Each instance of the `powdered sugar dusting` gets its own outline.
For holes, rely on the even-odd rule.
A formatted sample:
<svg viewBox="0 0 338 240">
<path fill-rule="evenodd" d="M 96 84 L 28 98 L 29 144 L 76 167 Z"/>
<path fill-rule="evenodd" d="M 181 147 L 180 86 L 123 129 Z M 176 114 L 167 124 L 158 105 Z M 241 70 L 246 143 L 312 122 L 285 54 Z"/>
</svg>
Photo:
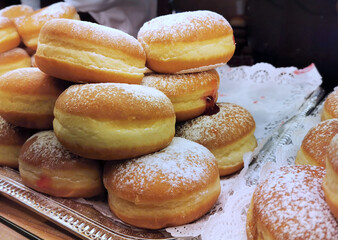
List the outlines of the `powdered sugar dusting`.
<svg viewBox="0 0 338 240">
<path fill-rule="evenodd" d="M 254 194 L 255 204 L 254 208 L 262 221 L 265 227 L 271 231 L 275 239 L 338 239 L 338 226 L 337 222 L 331 213 L 329 208 L 324 199 L 324 194 L 321 186 L 325 171 L 323 167 L 307 166 L 292 166 L 282 168 L 271 174 L 270 177 L 258 186 Z"/>
<path fill-rule="evenodd" d="M 186 12 L 162 16 L 155 18 L 150 21 L 145 23 L 141 28 L 138 34 L 138 39 L 142 40 L 143 36 L 147 38 L 147 42 L 150 43 L 160 39 L 164 41 L 171 39 L 177 39 L 195 36 L 195 38 L 200 37 L 195 33 L 202 30 L 212 31 L 216 26 L 222 25 L 231 28 L 227 20 L 222 16 L 214 12 L 203 10 L 198 11 Z"/>
<path fill-rule="evenodd" d="M 111 83 L 97 83 L 99 84 L 94 84 L 74 85 L 70 87 L 65 92 L 72 97 L 66 102 L 66 106 L 80 106 L 84 109 L 90 103 L 95 103 L 99 100 L 103 99 L 110 104 L 114 104 L 114 99 L 126 98 L 126 105 L 132 105 L 139 104 L 151 106 L 159 110 L 163 109 L 166 106 L 171 105 L 169 98 L 167 98 L 165 94 L 158 90 L 150 87 L 133 84 Z M 128 101 L 134 102 L 130 104 Z"/>
<path fill-rule="evenodd" d="M 5 136 L 6 138 L 7 136 L 16 134 L 16 128 L 15 126 L 11 124 L 6 121 L 0 116 L 0 138 L 1 140 L 5 140 Z"/>
<path fill-rule="evenodd" d="M 21 151 L 20 158 L 33 163 L 38 163 L 42 167 L 53 169 L 62 168 L 63 164 L 72 165 L 77 163 L 80 161 L 84 161 L 86 160 L 70 152 L 62 146 L 56 137 L 53 131 L 44 131 L 35 134 L 29 138 L 25 144 L 30 143 L 29 148 L 23 147 L 24 151 Z"/>
<path fill-rule="evenodd" d="M 9 18 L 0 16 L 0 29 L 6 28 L 10 26 L 12 28 L 16 27 L 15 26 L 11 21 Z"/>
<path fill-rule="evenodd" d="M 98 43 L 108 48 L 116 49 L 120 49 L 124 53 L 128 53 L 135 57 L 144 58 L 145 62 L 145 54 L 140 42 L 138 42 L 136 38 L 120 30 L 113 28 L 89 22 L 71 19 L 60 19 L 52 19 L 45 25 L 43 29 L 47 29 L 51 26 L 51 32 L 46 34 L 54 34 L 59 35 L 55 33 L 59 31 L 65 37 L 69 37 L 72 39 L 76 39 L 83 40 L 87 42 L 93 42 Z M 78 46 L 81 48 L 92 47 L 92 49 L 87 49 L 94 52 L 98 50 L 95 49 L 95 44 L 91 44 L 87 46 L 81 46 L 81 44 Z M 65 28 L 61 28 L 58 26 L 65 26 Z M 75 41 L 71 40 L 72 44 Z M 123 54 L 120 56 L 123 57 Z"/>
<path fill-rule="evenodd" d="M 334 170 L 334 171 L 338 172 L 338 134 L 336 134 L 331 141 L 329 146 L 328 148 L 328 152 L 327 157 L 331 164 Z"/>
<path fill-rule="evenodd" d="M 338 132 L 338 119 L 330 119 L 325 121 L 321 122 L 309 130 L 302 143 L 302 148 L 313 158 L 321 164 L 321 166 L 325 166 L 325 159 L 327 152 L 327 148 L 331 140 Z"/>
<path fill-rule="evenodd" d="M 330 93 L 325 101 L 324 109 L 325 108 L 327 108 L 328 112 L 335 118 L 338 118 L 338 89 L 334 89 L 336 90 L 331 93 Z"/>
<path fill-rule="evenodd" d="M 210 171 L 218 171 L 214 156 L 204 147 L 198 144 L 182 138 L 174 138 L 171 144 L 166 148 L 158 152 L 124 162 L 119 164 L 112 174 L 112 181 L 116 183 L 115 188 L 121 190 L 127 187 L 133 189 L 138 195 L 142 195 L 145 192 L 150 192 L 153 186 L 162 186 L 165 194 L 175 193 L 178 188 L 183 188 L 187 191 L 196 188 L 196 184 L 205 185 L 210 179 Z"/>
<path fill-rule="evenodd" d="M 15 59 L 19 58 L 21 59 L 26 57 L 27 58 L 29 57 L 27 53 L 24 49 L 20 48 L 15 48 L 13 49 L 12 49 L 2 53 L 0 53 L 0 64 L 3 65 L 8 64 L 10 59 L 12 58 L 16 58 Z"/>
<path fill-rule="evenodd" d="M 239 139 L 250 132 L 255 128 L 255 122 L 253 118 L 249 112 L 245 109 L 235 104 L 229 103 L 217 103 L 220 109 L 219 113 L 212 115 L 204 115 L 188 121 L 181 125 L 178 125 L 176 129 L 176 136 L 182 137 L 209 147 L 217 147 L 217 143 L 222 145 L 230 143 Z"/>
<path fill-rule="evenodd" d="M 35 138 L 34 142 L 30 145 L 29 150 L 29 151 L 35 155 L 36 155 L 40 156 L 44 158 L 50 156 L 55 156 L 55 158 L 64 158 L 71 159 L 72 155 L 69 151 L 64 148 L 57 139 L 53 131 L 44 131 L 35 134 L 28 140 Z"/>
<path fill-rule="evenodd" d="M 142 85 L 154 87 L 165 93 L 168 96 L 173 96 L 180 95 L 185 93 L 189 93 L 198 89 L 205 88 L 212 82 L 219 83 L 219 77 L 217 71 L 213 70 L 204 72 L 185 74 L 152 74 L 144 77 L 142 81 Z"/>
<path fill-rule="evenodd" d="M 89 22 L 82 21 L 68 20 L 62 20 L 65 21 L 72 22 L 72 25 L 71 34 L 75 36 L 79 36 L 83 34 L 83 30 L 85 29 L 91 33 L 91 37 L 94 39 L 106 39 L 110 41 L 118 41 L 118 44 L 128 48 L 130 47 L 130 44 L 135 47 L 140 48 L 141 46 L 139 42 L 132 36 L 120 30 L 101 25 Z"/>
<path fill-rule="evenodd" d="M 51 19 L 63 17 L 62 16 L 65 14 L 69 12 L 69 8 L 72 7 L 70 4 L 62 2 L 58 2 L 60 3 L 56 3 L 35 12 L 31 15 L 31 18 L 34 22 L 36 24 L 40 22 L 44 22 Z"/>
</svg>

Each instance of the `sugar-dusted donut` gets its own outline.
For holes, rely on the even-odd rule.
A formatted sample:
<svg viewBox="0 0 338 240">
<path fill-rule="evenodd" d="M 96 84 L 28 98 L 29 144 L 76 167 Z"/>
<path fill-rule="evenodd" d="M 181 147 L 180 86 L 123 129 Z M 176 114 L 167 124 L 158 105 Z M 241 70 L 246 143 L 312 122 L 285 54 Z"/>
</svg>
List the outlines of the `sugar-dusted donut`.
<svg viewBox="0 0 338 240">
<path fill-rule="evenodd" d="M 31 65 L 31 61 L 30 57 L 24 49 L 20 48 L 15 48 L 8 51 L 1 53 L 0 54 L 0 75 L 15 69 L 22 68 L 30 67 Z"/>
<path fill-rule="evenodd" d="M 10 19 L 16 24 L 18 24 L 18 20 L 19 21 L 28 15 L 32 14 L 34 11 L 34 10 L 31 6 L 18 4 L 19 5 L 14 5 L 8 6 L 0 10 L 0 16 L 2 17 L 6 17 Z"/>
<path fill-rule="evenodd" d="M 320 122 L 316 125 L 310 129 L 306 135 L 303 140 L 300 148 L 297 154 L 295 162 L 297 164 L 305 164 L 325 167 L 325 161 L 327 152 L 327 148 L 329 144 L 332 139 L 338 132 L 338 119 L 331 119 Z"/>
<path fill-rule="evenodd" d="M 53 196 L 62 197 L 91 197 L 100 194 L 103 190 L 101 165 L 98 161 L 86 159 L 73 154 L 68 151 L 60 144 L 52 131 L 43 131 L 35 134 L 24 143 L 20 152 L 19 159 L 19 172 L 24 184 L 40 192 L 46 193 Z"/>
<path fill-rule="evenodd" d="M 39 33 L 43 25 L 50 20 L 55 19 L 63 18 L 70 19 L 80 19 L 75 8 L 71 5 L 67 3 L 63 2 L 58 2 L 41 9 L 37 10 L 30 14 L 24 17 L 24 18 L 17 22 L 17 28 L 20 35 L 25 45 L 30 48 L 36 50 L 38 42 Z"/>
<path fill-rule="evenodd" d="M 228 62 L 233 55 L 235 50 L 235 45 L 232 28 L 226 19 L 222 16 L 214 12 L 204 10 L 200 11 L 185 12 L 161 16 L 153 19 L 145 23 L 138 32 L 138 39 L 144 47 L 147 57 L 147 67 L 156 72 L 163 73 L 185 73 L 198 72 L 213 69 Z"/>
<path fill-rule="evenodd" d="M 157 89 L 134 84 L 106 83 L 96 84 L 73 85 L 63 92 L 57 100 L 55 105 L 54 114 L 55 118 L 53 122 L 54 130 L 57 137 L 62 144 L 71 151 L 81 156 L 89 158 L 104 160 L 115 160 L 131 158 L 150 153 L 161 149 L 167 146 L 171 141 L 175 133 L 175 113 L 170 99 Z"/>
<path fill-rule="evenodd" d="M 45 24 L 40 33 L 38 49 L 35 57 L 37 66 L 44 72 L 55 77 L 70 81 L 77 82 L 93 83 L 100 82 L 116 82 L 140 84 L 146 70 L 145 65 L 146 58 L 145 53 L 140 43 L 133 37 L 119 30 L 89 22 L 64 19 L 52 20 Z"/>
<path fill-rule="evenodd" d="M 14 23 L 8 18 L 4 17 L 0 17 L 0 53 L 5 52 L 12 49 L 17 47 L 20 44 L 21 40 Z"/>
<path fill-rule="evenodd" d="M 141 84 L 147 86 L 156 88 L 166 94 L 173 104 L 175 111 L 177 121 L 183 121 L 191 119 L 198 116 L 212 108 L 217 100 L 217 93 L 219 86 L 219 76 L 216 70 L 211 70 L 198 73 L 182 74 L 151 74 L 144 77 Z"/>
<path fill-rule="evenodd" d="M 246 226 L 248 240 L 261 239 L 319 239 L 323 240 L 338 239 L 338 225 L 327 204 L 324 199 L 324 194 L 321 186 L 323 177 L 326 170 L 322 167 L 306 165 L 301 166 L 292 166 L 284 167 L 274 172 L 266 179 L 257 186 L 253 195 L 247 215 L 247 228 Z"/>
<path fill-rule="evenodd" d="M 336 134 L 331 141 L 330 145 L 329 145 L 327 150 L 326 165 L 326 174 L 323 181 L 323 189 L 325 194 L 325 198 L 330 207 L 330 208 L 337 220 L 338 218 L 338 134 Z"/>
<path fill-rule="evenodd" d="M 321 118 L 322 121 L 329 119 L 336 118 L 338 118 L 338 89 L 336 89 L 336 90 L 330 93 L 327 97 L 324 102 Z"/>
<path fill-rule="evenodd" d="M 27 128 L 48 129 L 52 129 L 53 113 L 54 105 L 57 98 L 66 87 L 67 87 L 66 82 L 49 76 L 40 71 L 38 68 L 29 67 L 27 68 L 21 68 L 10 71 L 0 76 L 0 114 L 5 120 L 14 125 Z"/>
<path fill-rule="evenodd" d="M 255 127 L 255 121 L 251 114 L 244 108 L 235 104 L 229 103 L 217 103 L 215 106 L 219 108 L 219 112 L 209 115 L 204 115 L 177 125 L 176 130 L 176 136 L 185 138 L 201 144 L 209 149 L 213 153 L 217 160 L 220 174 L 222 176 L 236 172 L 243 167 L 243 155 L 247 152 L 253 151 L 258 144 L 254 135 Z"/>
<path fill-rule="evenodd" d="M 158 152 L 133 159 L 125 161 L 110 161 L 105 165 L 104 174 L 104 184 L 108 192 L 109 197 L 108 202 L 111 210 L 114 214 L 127 223 L 139 227 L 153 229 L 157 229 L 169 226 L 175 226 L 188 223 L 197 219 L 209 211 L 216 201 L 220 193 L 220 182 L 217 165 L 214 156 L 206 148 L 201 145 L 182 138 L 174 138 L 171 144 L 166 148 Z"/>
<path fill-rule="evenodd" d="M 6 121 L 0 116 L 0 166 L 6 166 L 14 168 L 18 168 L 18 159 L 21 147 L 27 139 L 31 136 L 32 132 L 28 129 L 17 127 L 11 124 Z"/>
</svg>

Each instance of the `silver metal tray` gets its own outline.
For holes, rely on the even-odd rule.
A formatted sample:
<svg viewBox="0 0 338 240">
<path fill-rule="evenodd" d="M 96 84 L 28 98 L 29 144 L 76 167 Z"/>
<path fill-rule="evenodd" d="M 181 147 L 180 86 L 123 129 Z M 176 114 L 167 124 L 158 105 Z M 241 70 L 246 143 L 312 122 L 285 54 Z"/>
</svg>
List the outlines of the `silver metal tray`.
<svg viewBox="0 0 338 240">
<path fill-rule="evenodd" d="M 71 199 L 66 199 L 51 197 L 35 191 L 22 183 L 18 171 L 5 167 L 0 167 L 0 193 L 6 197 L 14 201 L 64 228 L 82 239 L 95 239 L 100 240 L 119 239 L 123 240 L 128 239 L 174 239 L 164 231 L 153 231 L 135 228 L 116 222 L 105 216 L 90 206 L 85 204 L 79 203 Z"/>
</svg>

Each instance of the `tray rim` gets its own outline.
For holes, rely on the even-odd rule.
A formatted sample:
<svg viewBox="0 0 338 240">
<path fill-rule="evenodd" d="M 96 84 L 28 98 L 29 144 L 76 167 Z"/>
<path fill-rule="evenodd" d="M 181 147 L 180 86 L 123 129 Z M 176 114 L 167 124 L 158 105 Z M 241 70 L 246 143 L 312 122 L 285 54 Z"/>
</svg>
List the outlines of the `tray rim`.
<svg viewBox="0 0 338 240">
<path fill-rule="evenodd" d="M 151 239 L 132 236 L 128 236 L 122 233 L 117 232 L 93 220 L 79 212 L 56 201 L 44 195 L 5 175 L 0 170 L 0 194 L 47 219 L 66 230 L 72 233 L 81 239 L 94 240 L 110 240 L 115 239 L 120 240 L 143 239 Z M 174 238 L 159 238 L 156 240 L 193 239 L 199 239 L 194 237 L 184 238 Z M 19 173 L 13 169 L 6 167 L 0 167 L 4 171 L 10 171 L 17 174 Z"/>
</svg>

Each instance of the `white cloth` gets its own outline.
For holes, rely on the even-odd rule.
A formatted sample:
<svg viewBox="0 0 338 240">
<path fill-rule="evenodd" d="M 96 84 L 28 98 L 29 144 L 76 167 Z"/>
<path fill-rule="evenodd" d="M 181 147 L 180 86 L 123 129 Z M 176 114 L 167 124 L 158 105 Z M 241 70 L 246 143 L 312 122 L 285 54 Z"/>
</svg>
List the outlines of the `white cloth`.
<svg viewBox="0 0 338 240">
<path fill-rule="evenodd" d="M 157 0 L 82 0 L 64 0 L 73 5 L 80 12 L 87 12 L 100 24 L 118 29 L 123 31 L 135 37 L 136 37 L 139 30 L 142 25 L 146 22 L 153 18 L 157 16 Z"/>
<path fill-rule="evenodd" d="M 25 5 L 30 6 L 35 10 L 36 10 L 40 9 L 41 5 L 40 4 L 40 0 L 21 0 L 21 4 Z"/>
</svg>

